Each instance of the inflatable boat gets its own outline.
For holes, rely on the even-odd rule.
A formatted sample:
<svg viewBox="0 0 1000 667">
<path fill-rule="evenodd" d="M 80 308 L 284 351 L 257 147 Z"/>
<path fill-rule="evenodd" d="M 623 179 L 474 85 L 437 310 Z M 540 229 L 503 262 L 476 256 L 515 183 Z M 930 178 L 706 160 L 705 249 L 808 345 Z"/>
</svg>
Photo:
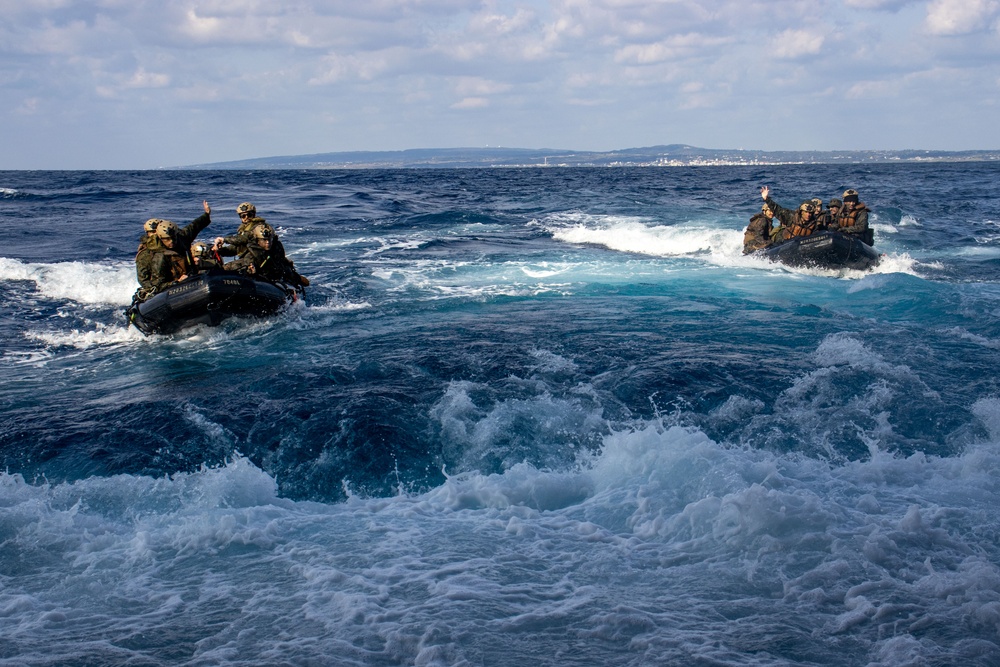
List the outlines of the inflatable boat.
<svg viewBox="0 0 1000 667">
<path fill-rule="evenodd" d="M 275 313 L 296 297 L 294 290 L 238 273 L 216 269 L 198 275 L 171 286 L 146 300 L 131 306 L 125 313 L 129 321 L 144 334 L 167 334 L 200 324 L 215 326 L 232 316 L 261 317 Z"/>
<path fill-rule="evenodd" d="M 771 247 L 760 250 L 754 253 L 792 267 L 813 267 L 831 269 L 844 269 L 867 270 L 879 265 L 879 254 L 869 245 L 855 237 L 834 231 L 824 230 L 808 236 L 796 237 Z"/>
</svg>

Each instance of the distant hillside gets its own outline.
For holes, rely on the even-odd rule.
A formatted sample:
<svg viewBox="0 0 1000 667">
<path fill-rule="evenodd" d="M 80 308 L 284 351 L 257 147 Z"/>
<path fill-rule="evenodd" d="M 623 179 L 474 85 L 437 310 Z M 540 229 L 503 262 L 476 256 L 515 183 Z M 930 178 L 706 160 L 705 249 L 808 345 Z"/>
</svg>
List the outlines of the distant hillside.
<svg viewBox="0 0 1000 667">
<path fill-rule="evenodd" d="M 708 149 L 679 144 L 639 148 L 632 148 L 606 152 L 488 147 L 482 148 L 437 148 L 384 151 L 337 152 L 306 155 L 267 157 L 187 166 L 188 169 L 282 169 L 455 168 L 565 166 L 573 167 L 742 165 L 769 164 L 843 164 L 862 163 L 987 161 L 1000 160 L 1000 151 L 965 151 L 959 152 L 916 150 L 886 151 L 768 151 L 733 149 Z"/>
</svg>

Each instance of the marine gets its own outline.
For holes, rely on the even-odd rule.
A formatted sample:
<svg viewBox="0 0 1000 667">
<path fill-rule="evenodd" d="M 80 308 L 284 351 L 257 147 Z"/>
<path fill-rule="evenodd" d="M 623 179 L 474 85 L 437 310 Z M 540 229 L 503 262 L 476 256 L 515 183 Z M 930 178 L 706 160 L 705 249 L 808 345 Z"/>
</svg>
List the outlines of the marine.
<svg viewBox="0 0 1000 667">
<path fill-rule="evenodd" d="M 213 249 L 218 252 L 225 248 L 223 255 L 242 257 L 253 237 L 254 230 L 259 226 L 264 225 L 270 226 L 264 218 L 258 217 L 255 205 L 250 202 L 243 202 L 235 209 L 241 221 L 236 233 L 223 237 L 215 237 L 213 245 Z M 280 241 L 276 240 L 276 249 L 284 253 Z"/>
<path fill-rule="evenodd" d="M 160 246 L 151 249 L 150 266 L 150 283 L 151 295 L 162 291 L 172 283 L 182 280 L 195 273 L 196 269 L 191 254 L 191 245 L 198 234 L 210 224 L 211 209 L 207 201 L 203 201 L 204 213 L 183 228 L 168 220 L 160 220 L 154 230 Z"/>
<path fill-rule="evenodd" d="M 818 230 L 818 221 L 815 216 L 815 207 L 812 201 L 808 200 L 802 202 L 796 210 L 786 209 L 769 197 L 769 187 L 765 186 L 761 188 L 761 195 L 767 205 L 781 222 L 779 229 L 773 236 L 773 241 L 778 242 L 798 236 L 807 236 Z"/>
<path fill-rule="evenodd" d="M 243 255 L 238 259 L 226 264 L 224 269 L 245 273 L 270 282 L 285 284 L 299 291 L 304 287 L 309 285 L 309 280 L 295 272 L 293 261 L 288 260 L 278 241 L 276 233 L 270 225 L 256 225 Z"/>
<path fill-rule="evenodd" d="M 843 193 L 843 206 L 836 219 L 836 224 L 832 228 L 844 234 L 855 236 L 870 246 L 874 244 L 873 230 L 868 226 L 869 210 L 864 203 L 860 202 L 857 190 L 849 189 Z"/>
<path fill-rule="evenodd" d="M 842 206 L 842 200 L 833 197 L 829 202 L 825 211 L 823 211 L 821 218 L 821 223 L 825 229 L 834 229 L 836 225 L 836 219 Z"/>
<path fill-rule="evenodd" d="M 161 250 L 162 246 L 155 232 L 159 223 L 164 221 L 158 218 L 150 218 L 144 224 L 144 233 L 139 242 L 135 259 L 137 279 L 140 286 L 133 297 L 133 302 L 144 300 L 154 293 L 152 281 L 152 261 L 155 254 Z"/>
<path fill-rule="evenodd" d="M 213 251 L 212 246 L 205 242 L 197 241 L 191 245 L 191 256 L 196 272 L 204 272 L 213 269 L 218 269 L 222 268 L 221 258 L 216 255 Z"/>
<path fill-rule="evenodd" d="M 774 219 L 774 213 L 766 203 L 763 203 L 761 212 L 752 216 L 744 234 L 743 247 L 743 254 L 748 254 L 772 245 L 771 233 Z"/>
</svg>

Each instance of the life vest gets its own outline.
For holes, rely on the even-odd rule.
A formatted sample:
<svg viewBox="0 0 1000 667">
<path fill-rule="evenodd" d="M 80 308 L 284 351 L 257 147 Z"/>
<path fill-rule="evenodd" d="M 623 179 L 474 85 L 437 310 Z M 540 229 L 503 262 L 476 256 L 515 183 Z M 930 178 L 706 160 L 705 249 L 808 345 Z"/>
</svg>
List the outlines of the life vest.
<svg viewBox="0 0 1000 667">
<path fill-rule="evenodd" d="M 169 262 L 171 270 L 171 280 L 175 281 L 185 275 L 190 275 L 194 272 L 190 268 L 194 266 L 189 250 L 185 250 L 181 253 L 174 250 L 164 249 L 163 254 Z"/>
<path fill-rule="evenodd" d="M 814 218 L 807 222 L 802 220 L 800 215 L 796 214 L 795 219 L 787 228 L 786 232 L 788 237 L 805 236 L 811 235 L 817 228 L 818 220 Z"/>
<path fill-rule="evenodd" d="M 844 208 L 838 216 L 837 221 L 837 228 L 853 227 L 857 224 L 857 220 L 861 213 L 868 211 L 868 210 L 864 203 L 859 203 L 849 211 Z"/>
</svg>

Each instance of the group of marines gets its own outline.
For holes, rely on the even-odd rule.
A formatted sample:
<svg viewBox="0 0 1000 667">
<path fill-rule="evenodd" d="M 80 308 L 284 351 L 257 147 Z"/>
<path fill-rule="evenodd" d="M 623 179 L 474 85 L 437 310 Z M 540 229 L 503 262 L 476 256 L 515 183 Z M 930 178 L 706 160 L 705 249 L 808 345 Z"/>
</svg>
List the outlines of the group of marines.
<svg viewBox="0 0 1000 667">
<path fill-rule="evenodd" d="M 776 203 L 769 195 L 769 188 L 765 186 L 760 190 L 763 201 L 761 212 L 752 217 L 745 231 L 743 255 L 801 236 L 808 236 L 818 231 L 829 230 L 856 237 L 868 245 L 873 245 L 873 232 L 868 223 L 869 210 L 864 203 L 860 202 L 858 192 L 853 189 L 845 190 L 841 199 L 831 199 L 824 210 L 822 199 L 816 198 L 802 202 L 797 209 L 787 209 Z"/>
<path fill-rule="evenodd" d="M 141 238 L 135 260 L 139 288 L 136 292 L 133 301 L 142 302 L 173 284 L 187 279 L 201 272 L 218 269 L 246 274 L 299 291 L 309 284 L 308 279 L 296 273 L 292 262 L 288 259 L 273 227 L 257 215 L 256 207 L 250 202 L 241 203 L 236 210 L 241 222 L 236 232 L 228 236 L 215 238 L 212 244 L 194 240 L 210 223 L 211 208 L 206 200 L 203 204 L 204 213 L 182 228 L 172 221 L 152 217 L 144 223 L 145 234 Z M 235 257 L 234 261 L 224 262 L 223 257 Z"/>
</svg>

